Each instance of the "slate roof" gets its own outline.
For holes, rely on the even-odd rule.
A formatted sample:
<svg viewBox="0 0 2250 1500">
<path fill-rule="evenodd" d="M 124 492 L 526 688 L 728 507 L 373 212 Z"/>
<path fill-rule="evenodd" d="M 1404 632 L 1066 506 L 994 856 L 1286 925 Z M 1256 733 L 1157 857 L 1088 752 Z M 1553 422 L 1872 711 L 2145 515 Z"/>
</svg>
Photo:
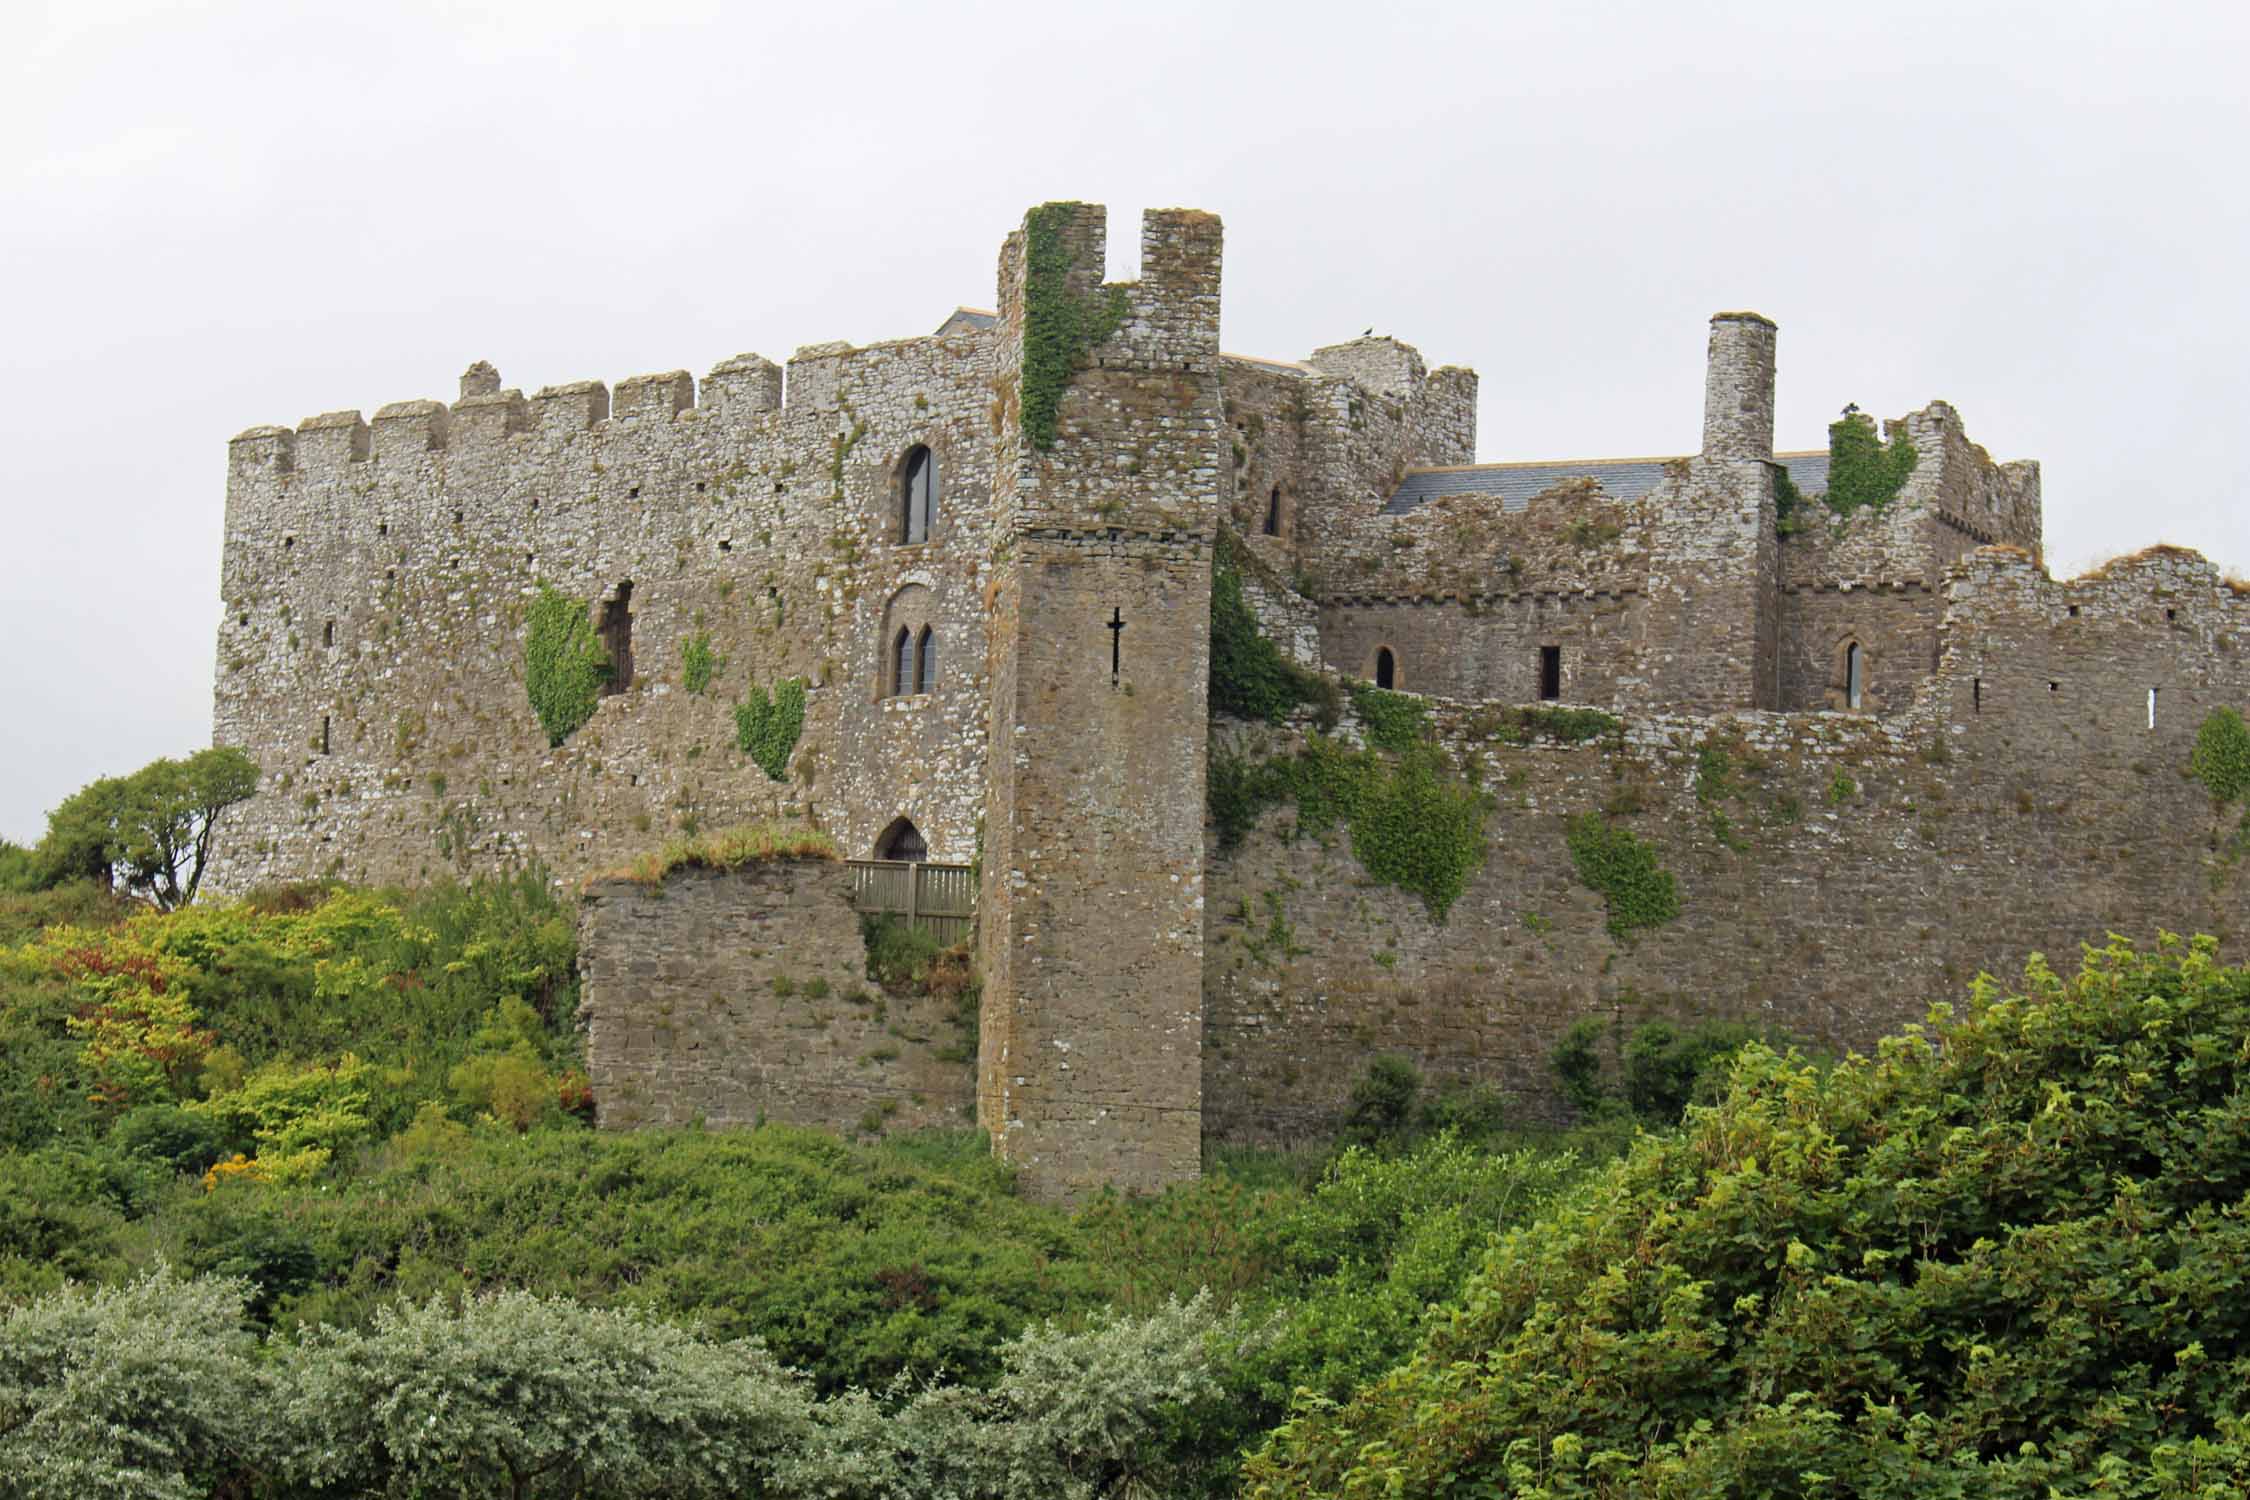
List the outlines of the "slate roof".
<svg viewBox="0 0 2250 1500">
<path fill-rule="evenodd" d="M 1662 481 L 1667 464 L 1677 461 L 1660 457 L 1478 465 L 1410 470 L 1384 507 L 1385 514 L 1405 514 L 1429 499 L 1448 494 L 1498 495 L 1505 511 L 1523 511 L 1532 497 L 1567 479 L 1589 477 L 1598 480 L 1607 496 L 1624 502 L 1642 497 Z M 1826 450 L 1775 454 L 1802 492 L 1812 493 L 1826 490 L 1829 458 Z"/>
<path fill-rule="evenodd" d="M 998 316 L 995 311 L 958 306 L 941 324 L 936 331 L 937 336 L 973 330 L 986 330 L 997 326 Z"/>
</svg>

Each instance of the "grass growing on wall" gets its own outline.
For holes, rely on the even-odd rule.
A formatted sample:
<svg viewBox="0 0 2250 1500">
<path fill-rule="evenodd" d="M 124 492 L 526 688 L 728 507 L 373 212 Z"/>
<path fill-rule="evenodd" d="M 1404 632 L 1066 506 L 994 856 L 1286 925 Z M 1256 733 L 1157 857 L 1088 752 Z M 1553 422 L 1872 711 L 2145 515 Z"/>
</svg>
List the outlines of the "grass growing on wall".
<svg viewBox="0 0 2250 1500">
<path fill-rule="evenodd" d="M 1026 218 L 1027 277 L 1024 292 L 1024 341 L 1021 370 L 1021 428 L 1027 440 L 1040 451 L 1051 449 L 1056 439 L 1059 408 L 1064 390 L 1091 350 L 1111 336 L 1124 321 L 1127 294 L 1122 286 L 1102 286 L 1091 298 L 1075 295 L 1068 285 L 1073 263 L 1065 234 L 1083 204 L 1059 201 L 1034 208 Z"/>
<path fill-rule="evenodd" d="M 724 663 L 714 648 L 708 630 L 698 630 L 682 640 L 683 682 L 688 693 L 699 695 L 704 693 Z"/>
<path fill-rule="evenodd" d="M 1290 663 L 1261 631 L 1243 593 L 1240 544 L 1222 528 L 1214 551 L 1210 612 L 1211 646 L 1209 700 L 1211 712 L 1279 724 L 1299 704 L 1328 704 L 1335 690 L 1317 674 Z"/>
<path fill-rule="evenodd" d="M 803 679 L 791 677 L 776 684 L 770 695 L 764 687 L 752 685 L 747 700 L 735 708 L 738 745 L 776 782 L 785 780 L 789 760 L 802 734 L 807 689 Z"/>
<path fill-rule="evenodd" d="M 525 667 L 526 692 L 552 747 L 561 745 L 592 716 L 602 689 L 613 673 L 612 663 L 590 621 L 589 606 L 542 582 L 528 612 Z"/>
<path fill-rule="evenodd" d="M 784 859 L 839 859 L 838 850 L 827 834 L 799 825 L 756 823 L 733 826 L 707 835 L 673 840 L 623 866 L 587 876 L 581 887 L 607 880 L 621 880 L 654 885 L 678 869 L 734 870 L 756 862 Z"/>
</svg>

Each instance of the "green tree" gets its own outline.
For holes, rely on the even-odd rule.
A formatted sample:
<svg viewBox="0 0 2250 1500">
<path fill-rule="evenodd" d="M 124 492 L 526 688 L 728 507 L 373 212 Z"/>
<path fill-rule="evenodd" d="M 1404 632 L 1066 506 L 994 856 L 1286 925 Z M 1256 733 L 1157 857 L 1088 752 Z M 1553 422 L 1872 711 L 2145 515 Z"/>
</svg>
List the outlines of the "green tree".
<svg viewBox="0 0 2250 1500">
<path fill-rule="evenodd" d="M 180 760 L 162 758 L 127 776 L 101 779 L 73 794 L 49 814 L 49 830 L 38 851 L 49 883 L 81 876 L 140 895 L 167 911 L 193 901 L 208 860 L 212 838 L 223 812 L 254 794 L 259 776 L 257 765 L 239 749 L 217 746 Z"/>
</svg>

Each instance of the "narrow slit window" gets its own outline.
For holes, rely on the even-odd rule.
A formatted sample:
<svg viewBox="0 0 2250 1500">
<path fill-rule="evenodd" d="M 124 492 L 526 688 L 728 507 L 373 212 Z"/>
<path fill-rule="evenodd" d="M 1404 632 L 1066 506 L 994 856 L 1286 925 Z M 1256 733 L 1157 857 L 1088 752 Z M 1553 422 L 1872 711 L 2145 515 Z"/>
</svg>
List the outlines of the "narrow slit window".
<svg viewBox="0 0 2250 1500">
<path fill-rule="evenodd" d="M 1559 700 L 1562 692 L 1562 652 L 1558 644 L 1540 647 L 1540 673 L 1539 696 L 1542 700 L 1550 701 Z"/>
<path fill-rule="evenodd" d="M 914 692 L 914 642 L 911 630 L 902 626 L 896 634 L 893 644 L 894 669 L 893 674 L 893 696 L 903 696 Z"/>
<path fill-rule="evenodd" d="M 1864 652 L 1855 641 L 1847 646 L 1845 668 L 1846 705 L 1851 710 L 1856 711 L 1862 709 L 1864 698 L 1864 675 L 1865 671 Z"/>
<path fill-rule="evenodd" d="M 1982 689 L 1981 677 L 1972 678 L 1972 712 L 1981 714 L 1981 707 Z"/>
<path fill-rule="evenodd" d="M 332 620 L 324 623 L 323 638 L 323 648 L 332 648 L 335 643 L 335 625 Z"/>
<path fill-rule="evenodd" d="M 2152 687 L 2148 690 L 2147 699 L 2147 728 L 2153 731 L 2156 727 L 2159 689 Z"/>
<path fill-rule="evenodd" d="M 1280 488 L 1277 486 L 1272 489 L 1265 515 L 1263 530 L 1266 536 L 1280 536 L 1282 525 L 1282 502 Z"/>
<path fill-rule="evenodd" d="M 321 719 L 319 739 L 319 753 L 324 756 L 331 754 L 331 716 L 323 715 Z"/>
<path fill-rule="evenodd" d="M 1377 687 L 1388 690 L 1395 687 L 1397 676 L 1395 655 L 1389 647 L 1382 647 L 1377 653 L 1375 665 L 1375 682 Z"/>
<path fill-rule="evenodd" d="M 936 468 L 933 456 L 926 446 L 918 446 L 908 454 L 903 467 L 900 490 L 901 522 L 901 541 L 908 544 L 920 543 L 928 540 L 936 509 Z"/>
<path fill-rule="evenodd" d="M 602 690 L 603 696 L 616 696 L 625 693 L 633 681 L 633 663 L 631 633 L 631 602 L 633 586 L 629 580 L 620 583 L 616 592 L 601 605 L 598 630 L 610 660 L 611 670 L 609 678 Z"/>
<path fill-rule="evenodd" d="M 936 640 L 933 628 L 925 626 L 920 633 L 917 644 L 915 680 L 917 693 L 928 693 L 934 691 L 936 667 Z"/>
</svg>

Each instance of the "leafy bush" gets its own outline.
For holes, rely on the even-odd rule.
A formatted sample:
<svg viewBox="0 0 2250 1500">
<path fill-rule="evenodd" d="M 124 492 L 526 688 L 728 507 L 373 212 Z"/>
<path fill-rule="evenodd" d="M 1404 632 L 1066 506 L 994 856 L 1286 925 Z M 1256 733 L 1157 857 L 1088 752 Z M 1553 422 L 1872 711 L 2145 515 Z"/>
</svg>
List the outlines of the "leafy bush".
<svg viewBox="0 0 2250 1500">
<path fill-rule="evenodd" d="M 542 581 L 528 611 L 524 681 L 529 700 L 552 746 L 560 746 L 592 717 L 604 687 L 615 672 L 603 643 L 591 623 L 589 606 Z"/>
<path fill-rule="evenodd" d="M 1680 1132 L 1647 1136 L 1534 1227 L 1505 1233 L 1452 1316 L 1433 1322 L 1416 1356 L 1342 1405 L 1310 1407 L 1249 1464 L 1250 1494 L 1594 1497 L 1847 1494 L 1870 1500 L 2042 1500 L 2054 1494 L 2214 1495 L 2238 1493 L 2250 1478 L 2250 1304 L 2237 1294 L 2250 1240 L 2242 1208 L 2250 1177 L 2250 969 L 2219 967 L 2213 941 L 2166 939 L 2150 953 L 2113 940 L 2065 979 L 2034 958 L 2015 993 L 1980 979 L 1964 1017 L 1949 1014 L 1825 1073 L 1748 1046 L 1724 1098 Z"/>
<path fill-rule="evenodd" d="M 121 1153 L 158 1164 L 177 1173 L 200 1174 L 225 1155 L 229 1142 L 224 1125 L 209 1114 L 167 1103 L 155 1103 L 128 1112 L 117 1120 L 109 1132 L 109 1144 Z"/>
<path fill-rule="evenodd" d="M 1396 753 L 1404 753 L 1424 738 L 1429 729 L 1426 705 L 1418 697 L 1356 683 L 1350 691 L 1353 709 L 1364 725 L 1370 745 Z"/>
<path fill-rule="evenodd" d="M 707 690 L 714 677 L 723 666 L 723 660 L 715 650 L 709 632 L 705 630 L 698 630 L 682 639 L 683 684 L 689 694 L 700 695 Z"/>
<path fill-rule="evenodd" d="M 1475 1143 L 1498 1133 L 1503 1123 L 1499 1095 L 1484 1087 L 1453 1087 L 1425 1093 L 1423 1076 L 1410 1060 L 1396 1055 L 1376 1056 L 1351 1090 L 1339 1143 L 1377 1150 L 1398 1150 L 1435 1134 L 1450 1131 L 1458 1138 Z"/>
<path fill-rule="evenodd" d="M 1824 498 L 1828 509 L 1841 517 L 1863 508 L 1880 509 L 1899 493 L 1918 461 L 1918 452 L 1902 433 L 1886 443 L 1879 433 L 1873 418 L 1854 409 L 1829 426 L 1830 463 L 1828 488 Z"/>
</svg>

